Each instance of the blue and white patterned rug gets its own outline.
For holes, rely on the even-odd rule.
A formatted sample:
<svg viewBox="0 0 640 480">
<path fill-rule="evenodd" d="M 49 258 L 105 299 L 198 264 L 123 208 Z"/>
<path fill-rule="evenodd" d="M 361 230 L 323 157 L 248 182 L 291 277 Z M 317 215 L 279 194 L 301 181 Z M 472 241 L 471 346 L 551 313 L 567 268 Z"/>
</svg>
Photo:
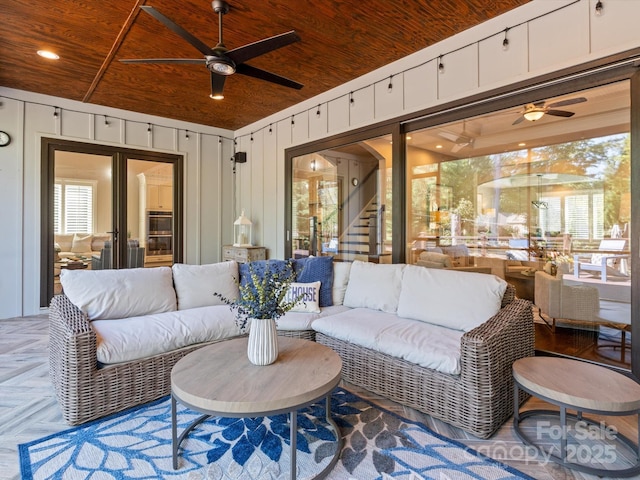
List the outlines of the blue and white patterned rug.
<svg viewBox="0 0 640 480">
<path fill-rule="evenodd" d="M 19 451 L 22 476 L 24 480 L 55 479 L 157 479 L 218 480 L 287 479 L 289 475 L 289 430 L 286 414 L 254 419 L 211 418 L 194 429 L 183 443 L 179 455 L 178 471 L 172 469 L 171 424 L 170 399 L 166 398 L 20 446 Z M 520 472 L 483 456 L 459 443 L 445 438 L 431 431 L 425 426 L 382 409 L 339 387 L 332 394 L 332 414 L 345 440 L 339 461 L 327 478 L 332 479 L 384 480 L 391 479 L 417 480 L 422 479 L 452 480 L 471 479 L 531 479 Z M 329 424 L 323 423 L 324 401 L 298 412 L 298 479 L 311 478 L 329 463 L 335 449 L 335 435 Z M 178 412 L 179 432 L 201 415 L 181 406 Z"/>
</svg>

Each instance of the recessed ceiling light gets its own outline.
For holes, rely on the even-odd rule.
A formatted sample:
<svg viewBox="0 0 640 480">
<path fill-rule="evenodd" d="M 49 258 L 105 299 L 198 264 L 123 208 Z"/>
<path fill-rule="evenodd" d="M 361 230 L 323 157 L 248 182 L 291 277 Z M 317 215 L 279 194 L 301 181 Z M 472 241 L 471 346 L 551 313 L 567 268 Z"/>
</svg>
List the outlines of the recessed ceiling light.
<svg viewBox="0 0 640 480">
<path fill-rule="evenodd" d="M 59 55 L 56 54 L 50 51 L 44 50 L 38 50 L 37 53 L 41 57 L 49 59 L 56 60 L 60 58 Z"/>
<path fill-rule="evenodd" d="M 521 147 L 527 146 L 526 145 L 526 143 L 522 142 L 523 143 L 519 143 L 518 146 Z"/>
<path fill-rule="evenodd" d="M 443 146 L 439 144 L 438 146 L 437 144 L 435 148 L 438 149 L 442 149 L 443 147 Z"/>
</svg>

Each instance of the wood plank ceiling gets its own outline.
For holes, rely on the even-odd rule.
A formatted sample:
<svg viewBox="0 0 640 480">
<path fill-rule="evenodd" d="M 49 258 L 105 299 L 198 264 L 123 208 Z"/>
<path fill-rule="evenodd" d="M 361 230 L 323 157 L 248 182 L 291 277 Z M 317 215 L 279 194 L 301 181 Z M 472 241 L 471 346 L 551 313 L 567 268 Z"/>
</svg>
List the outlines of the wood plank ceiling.
<svg viewBox="0 0 640 480">
<path fill-rule="evenodd" d="M 294 90 L 238 74 L 227 79 L 222 101 L 211 100 L 209 73 L 204 65 L 127 65 L 117 60 L 127 58 L 203 58 L 196 49 L 139 8 L 143 4 L 151 5 L 208 45 L 215 46 L 218 38 L 218 18 L 207 0 L 116 0 L 103 2 L 74 0 L 0 0 L 3 20 L 0 24 L 0 85 L 8 87 L 149 114 L 234 130 L 335 87 L 528 2 L 530 0 L 415 0 L 397 3 L 384 0 L 345 0 L 310 2 L 299 0 L 230 0 L 230 11 L 224 18 L 224 42 L 229 49 L 292 30 L 299 34 L 301 41 L 246 62 L 305 84 L 302 90 Z M 62 57 L 56 61 L 39 58 L 36 53 L 40 48 L 54 51 Z"/>
</svg>

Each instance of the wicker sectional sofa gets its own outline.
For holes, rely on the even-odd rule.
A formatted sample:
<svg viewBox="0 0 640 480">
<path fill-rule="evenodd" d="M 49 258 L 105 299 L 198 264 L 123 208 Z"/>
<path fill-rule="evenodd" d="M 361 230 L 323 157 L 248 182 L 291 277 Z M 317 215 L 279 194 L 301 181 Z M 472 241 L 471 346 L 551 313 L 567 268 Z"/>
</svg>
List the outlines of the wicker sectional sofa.
<svg viewBox="0 0 640 480">
<path fill-rule="evenodd" d="M 513 412 L 511 365 L 518 358 L 533 355 L 533 325 L 530 302 L 514 298 L 513 288 L 503 284 L 495 315 L 475 327 L 463 326 L 469 331 L 459 332 L 460 352 L 454 347 L 453 373 L 445 373 L 415 363 L 388 352 L 342 339 L 316 327 L 317 322 L 342 315 L 370 309 L 352 303 L 360 292 L 350 288 L 352 265 L 335 263 L 331 281 L 333 306 L 323 306 L 318 313 L 303 313 L 291 312 L 279 322 L 279 334 L 319 341 L 335 349 L 343 359 L 343 379 L 442 419 L 480 437 L 490 436 Z M 69 272 L 74 278 L 61 279 L 66 293 L 53 298 L 50 307 L 50 374 L 65 420 L 71 424 L 78 424 L 156 399 L 170 393 L 170 373 L 174 364 L 186 354 L 206 344 L 227 339 L 242 334 L 229 327 L 215 338 L 187 345 L 169 346 L 166 350 L 139 358 L 106 364 L 99 361 L 103 341 L 109 338 L 109 330 L 100 331 L 95 327 L 101 322 L 113 330 L 137 317 L 133 315 L 116 316 L 106 320 L 95 320 L 95 312 L 78 300 L 71 280 L 81 283 L 86 291 L 90 287 L 85 280 L 88 276 L 123 275 L 123 271 Z M 205 317 L 211 315 L 220 317 L 222 323 L 232 321 L 220 309 L 232 314 L 227 305 L 207 306 L 189 305 L 195 299 L 187 297 L 174 267 L 173 281 L 179 306 L 181 297 L 191 309 L 176 310 L 178 315 L 195 313 Z M 446 274 L 460 285 L 477 277 L 498 278 L 489 275 L 450 271 Z M 171 316 L 171 312 L 139 314 L 142 323 Z M 425 321 L 408 319 L 419 328 L 431 328 L 430 335 L 442 328 L 448 332 L 452 328 L 430 325 Z M 100 300 L 105 308 L 118 301 L 103 295 Z M 125 275 L 134 276 L 153 269 L 129 269 Z M 406 266 L 432 272 L 428 275 L 442 276 L 439 270 Z M 142 295 L 133 288 L 132 299 Z M 356 303 L 368 300 L 366 293 Z M 400 318 L 394 313 L 384 313 L 392 318 Z M 208 313 L 207 308 L 215 308 L 217 313 Z"/>
</svg>

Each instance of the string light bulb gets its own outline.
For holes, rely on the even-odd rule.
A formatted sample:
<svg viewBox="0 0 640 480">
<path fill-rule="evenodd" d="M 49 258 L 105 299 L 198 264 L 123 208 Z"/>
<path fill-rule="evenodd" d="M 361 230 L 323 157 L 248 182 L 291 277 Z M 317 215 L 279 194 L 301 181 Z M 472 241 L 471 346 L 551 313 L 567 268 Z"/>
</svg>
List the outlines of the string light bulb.
<svg viewBox="0 0 640 480">
<path fill-rule="evenodd" d="M 150 133 L 152 132 L 152 127 L 150 122 L 148 125 L 147 132 Z"/>
<path fill-rule="evenodd" d="M 596 16 L 600 16 L 603 14 L 603 10 L 604 6 L 602 1 L 600 0 L 598 0 L 598 1 L 595 6 L 595 14 Z"/>
<path fill-rule="evenodd" d="M 105 114 L 104 119 L 104 126 L 107 128 L 109 128 L 110 124 L 110 122 L 109 122 L 107 117 Z"/>
<path fill-rule="evenodd" d="M 58 117 L 58 107 L 54 107 L 53 117 L 57 119 Z"/>
<path fill-rule="evenodd" d="M 350 92 L 349 97 L 349 101 L 352 106 L 355 102 L 353 94 L 353 92 Z"/>
<path fill-rule="evenodd" d="M 507 35 L 509 30 L 509 28 L 506 28 L 504 31 L 504 38 L 502 44 L 502 48 L 504 51 L 508 50 L 509 46 L 509 40 Z"/>
<path fill-rule="evenodd" d="M 321 114 L 320 104 L 318 104 L 316 114 L 319 118 Z"/>
<path fill-rule="evenodd" d="M 272 127 L 272 124 L 269 124 L 269 129 L 268 131 L 271 135 L 273 131 Z"/>
<path fill-rule="evenodd" d="M 391 92 L 393 89 L 393 84 L 392 80 L 393 76 L 392 75 L 389 77 L 388 92 Z"/>
<path fill-rule="evenodd" d="M 444 73 L 445 68 L 443 62 L 443 55 L 440 55 L 438 58 L 438 70 L 440 73 Z"/>
</svg>

